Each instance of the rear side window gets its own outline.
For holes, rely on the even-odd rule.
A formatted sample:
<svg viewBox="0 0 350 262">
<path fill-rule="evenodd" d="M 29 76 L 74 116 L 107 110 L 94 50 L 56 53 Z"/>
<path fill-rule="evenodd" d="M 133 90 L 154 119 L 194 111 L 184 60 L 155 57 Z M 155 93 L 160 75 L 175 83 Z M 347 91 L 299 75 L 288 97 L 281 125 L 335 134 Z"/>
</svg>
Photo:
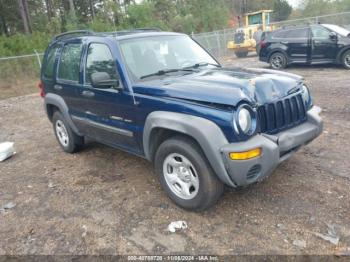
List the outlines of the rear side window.
<svg viewBox="0 0 350 262">
<path fill-rule="evenodd" d="M 82 50 L 82 44 L 78 43 L 70 43 L 72 44 L 67 44 L 63 49 L 60 60 L 59 68 L 58 73 L 58 78 L 63 80 L 67 80 L 74 81 L 78 82 L 79 80 L 80 62 Z"/>
<path fill-rule="evenodd" d="M 286 34 L 286 31 L 278 31 L 273 34 L 273 38 L 285 38 Z"/>
<path fill-rule="evenodd" d="M 303 28 L 299 29 L 295 29 L 286 31 L 285 38 L 308 38 L 308 28 Z"/>
<path fill-rule="evenodd" d="M 91 74 L 97 72 L 105 72 L 109 74 L 111 79 L 117 79 L 117 71 L 114 59 L 110 50 L 108 46 L 104 44 L 97 43 L 93 43 L 89 46 L 86 64 L 86 72 L 85 79 L 86 83 L 91 83 Z"/>
<path fill-rule="evenodd" d="M 59 48 L 59 46 L 53 46 L 55 47 L 51 47 L 47 54 L 47 55 L 44 62 L 44 67 L 43 74 L 45 78 L 47 78 L 52 79 L 54 75 L 54 68 L 56 55 Z"/>
</svg>

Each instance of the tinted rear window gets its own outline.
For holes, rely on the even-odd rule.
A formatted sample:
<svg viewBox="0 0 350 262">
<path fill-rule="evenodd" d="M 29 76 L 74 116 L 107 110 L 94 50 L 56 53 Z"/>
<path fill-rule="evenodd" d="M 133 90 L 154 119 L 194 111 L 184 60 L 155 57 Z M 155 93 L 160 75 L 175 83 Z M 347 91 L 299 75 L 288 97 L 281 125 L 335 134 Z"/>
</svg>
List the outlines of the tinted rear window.
<svg viewBox="0 0 350 262">
<path fill-rule="evenodd" d="M 287 31 L 281 31 L 283 30 L 279 31 L 278 31 L 273 34 L 273 38 L 285 38 L 286 32 Z"/>
<path fill-rule="evenodd" d="M 82 44 L 78 43 L 76 43 L 66 44 L 63 50 L 61 55 L 58 73 L 58 78 L 66 80 L 74 81 L 79 82 L 80 63 L 82 48 Z"/>
<path fill-rule="evenodd" d="M 43 73 L 44 77 L 52 79 L 54 75 L 54 68 L 56 55 L 59 48 L 59 46 L 54 46 L 52 47 L 51 47 L 47 54 L 47 56 L 45 57 Z"/>
<path fill-rule="evenodd" d="M 308 38 L 308 30 L 307 28 L 303 28 L 301 29 L 297 29 L 289 30 L 285 31 L 285 37 L 288 38 Z"/>
<path fill-rule="evenodd" d="M 301 28 L 297 29 L 288 29 L 276 31 L 273 35 L 273 38 L 279 38 L 277 39 L 286 38 L 292 39 L 299 38 L 308 38 L 308 28 Z"/>
</svg>

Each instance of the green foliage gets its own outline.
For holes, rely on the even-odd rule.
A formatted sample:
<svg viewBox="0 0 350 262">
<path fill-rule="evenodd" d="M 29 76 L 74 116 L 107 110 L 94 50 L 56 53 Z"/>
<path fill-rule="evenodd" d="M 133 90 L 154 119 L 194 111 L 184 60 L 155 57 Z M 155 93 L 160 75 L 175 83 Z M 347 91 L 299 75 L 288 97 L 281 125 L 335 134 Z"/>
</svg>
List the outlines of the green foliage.
<svg viewBox="0 0 350 262">
<path fill-rule="evenodd" d="M 325 15 L 340 12 L 350 11 L 350 0 L 304 0 L 303 5 L 302 16 L 308 16 L 306 17 Z"/>
<path fill-rule="evenodd" d="M 197 32 L 202 32 L 211 31 L 219 28 L 223 28 L 227 27 L 229 15 L 229 11 L 224 1 L 218 0 L 214 1 L 210 0 L 192 0 L 190 5 L 190 9 L 191 14 L 195 14 L 196 19 L 194 20 L 196 26 Z"/>
<path fill-rule="evenodd" d="M 89 29 L 95 32 L 102 32 L 115 31 L 117 30 L 115 26 L 111 24 L 107 23 L 102 19 L 99 17 L 98 17 L 91 22 L 86 25 L 86 27 L 81 27 L 84 29 Z"/>
<path fill-rule="evenodd" d="M 247 0 L 246 8 L 242 8 L 246 10 L 242 10 L 240 11 L 248 12 L 252 12 L 257 11 L 263 9 L 273 9 L 274 1 L 275 0 L 261 0 L 257 1 Z M 238 4 L 239 6 L 241 1 L 234 1 Z M 237 10 L 239 10 L 238 8 Z"/>
<path fill-rule="evenodd" d="M 137 5 L 130 5 L 127 9 L 127 20 L 124 21 L 123 26 L 123 27 L 128 28 L 132 28 L 153 27 L 160 27 L 164 29 L 165 25 L 162 21 L 155 19 L 154 18 L 154 14 L 155 8 L 153 3 L 151 2 L 144 2 L 144 3 Z"/>
<path fill-rule="evenodd" d="M 11 56 L 15 55 L 28 54 L 32 54 L 36 50 L 41 53 L 46 47 L 52 38 L 45 33 L 34 32 L 32 35 L 16 34 L 10 37 L 0 36 L 0 57 Z"/>
<path fill-rule="evenodd" d="M 275 0 L 273 6 L 274 14 L 273 12 L 273 17 L 274 21 L 280 21 L 287 20 L 291 14 L 292 12 L 292 8 L 287 1 L 288 0 Z"/>
<path fill-rule="evenodd" d="M 74 30 L 78 29 L 78 20 L 74 12 L 73 11 L 69 11 L 66 17 L 66 21 L 65 28 L 67 31 Z"/>
</svg>

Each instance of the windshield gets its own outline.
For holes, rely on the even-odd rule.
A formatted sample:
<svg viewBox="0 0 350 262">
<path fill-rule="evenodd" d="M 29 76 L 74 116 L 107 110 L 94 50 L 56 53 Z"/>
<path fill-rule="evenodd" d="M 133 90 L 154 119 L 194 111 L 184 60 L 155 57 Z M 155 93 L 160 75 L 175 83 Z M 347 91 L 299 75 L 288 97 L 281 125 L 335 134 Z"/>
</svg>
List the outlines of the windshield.
<svg viewBox="0 0 350 262">
<path fill-rule="evenodd" d="M 336 25 L 327 24 L 323 24 L 323 26 L 331 30 L 332 31 L 333 31 L 342 36 L 346 37 L 350 35 L 350 31 L 346 29 Z"/>
<path fill-rule="evenodd" d="M 120 47 L 125 62 L 130 73 L 134 79 L 139 80 L 149 76 L 157 76 L 173 72 L 182 72 L 182 70 L 191 67 L 197 68 L 200 66 L 218 66 L 218 64 L 207 52 L 188 36 L 184 35 L 165 35 L 157 36 L 129 39 L 120 41 Z M 189 70 L 183 70 L 184 73 Z"/>
</svg>

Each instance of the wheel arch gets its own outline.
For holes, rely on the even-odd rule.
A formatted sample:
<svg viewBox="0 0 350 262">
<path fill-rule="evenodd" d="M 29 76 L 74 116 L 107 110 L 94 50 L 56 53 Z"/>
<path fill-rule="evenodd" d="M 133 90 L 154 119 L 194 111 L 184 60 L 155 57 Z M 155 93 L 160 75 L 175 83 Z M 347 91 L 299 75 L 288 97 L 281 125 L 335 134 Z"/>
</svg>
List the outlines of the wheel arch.
<svg viewBox="0 0 350 262">
<path fill-rule="evenodd" d="M 70 126 L 77 135 L 82 135 L 78 130 L 74 123 L 73 122 L 69 114 L 69 110 L 64 100 L 61 96 L 51 93 L 47 93 L 45 96 L 44 100 L 45 108 L 47 115 L 50 121 L 52 121 L 52 117 L 55 111 L 60 111 Z"/>
<path fill-rule="evenodd" d="M 221 155 L 220 148 L 228 143 L 226 138 L 219 127 L 213 122 L 207 119 L 186 114 L 162 111 L 156 111 L 148 115 L 145 125 L 143 135 L 143 147 L 145 156 L 149 161 L 153 161 L 154 155 L 159 145 L 168 138 L 173 135 L 180 134 L 184 135 L 194 140 L 199 146 L 208 160 L 211 166 L 221 181 L 228 185 L 234 187 L 235 185 L 230 178 L 227 172 Z"/>
<path fill-rule="evenodd" d="M 50 104 L 46 104 L 46 112 L 48 117 L 51 122 L 52 122 L 52 120 L 53 116 L 56 111 L 60 111 L 60 110 L 56 105 Z"/>
<path fill-rule="evenodd" d="M 342 59 L 344 54 L 346 53 L 344 52 L 350 51 L 350 46 L 347 46 L 345 47 L 341 50 L 340 51 L 337 56 L 337 57 L 336 61 L 340 63 L 342 63 Z"/>
</svg>

